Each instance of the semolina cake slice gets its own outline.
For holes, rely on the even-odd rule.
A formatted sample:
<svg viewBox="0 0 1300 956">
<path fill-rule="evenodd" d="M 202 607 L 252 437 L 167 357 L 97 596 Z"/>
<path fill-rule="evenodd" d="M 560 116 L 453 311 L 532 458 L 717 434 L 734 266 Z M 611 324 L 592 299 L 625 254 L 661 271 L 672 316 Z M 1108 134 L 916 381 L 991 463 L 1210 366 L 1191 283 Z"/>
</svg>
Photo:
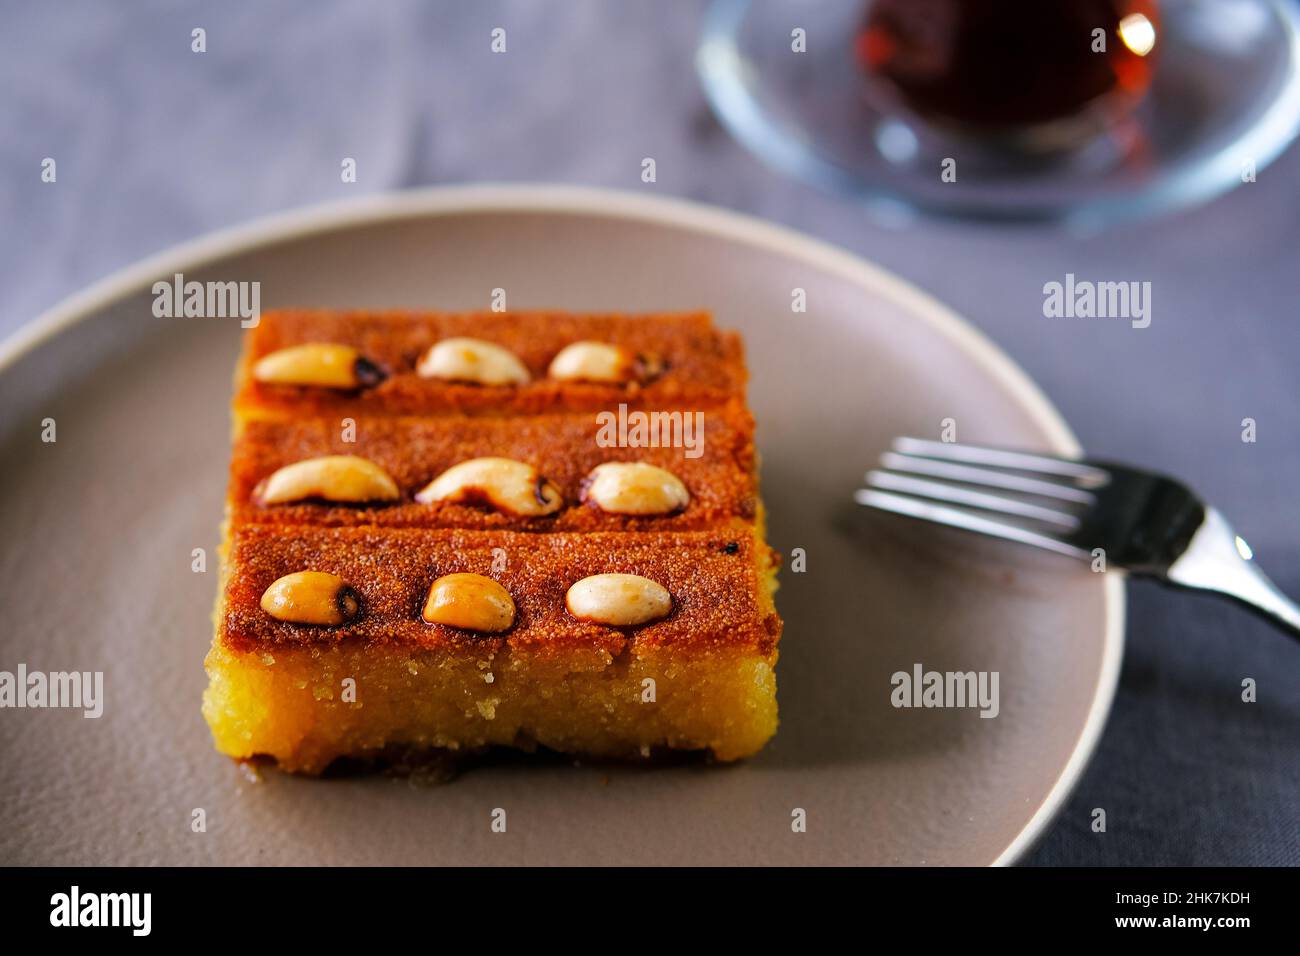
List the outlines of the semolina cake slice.
<svg viewBox="0 0 1300 956">
<path fill-rule="evenodd" d="M 234 435 L 222 569 L 203 710 L 219 750 L 237 759 L 270 758 L 288 772 L 320 773 L 337 760 L 510 746 L 630 759 L 669 750 L 705 751 L 729 761 L 757 752 L 777 729 L 774 669 L 782 624 L 772 602 L 777 558 L 764 541 L 752 417 L 743 399 L 746 373 L 739 336 L 717 330 L 706 313 L 622 316 L 546 312 L 471 314 L 289 310 L 266 314 L 248 334 L 235 378 Z"/>
<path fill-rule="evenodd" d="M 754 519 L 757 503 L 752 419 L 744 406 L 735 402 L 702 413 L 698 449 L 659 447 L 636 449 L 635 460 L 673 472 L 691 492 L 684 506 L 668 514 L 634 515 L 607 513 L 584 498 L 589 474 L 602 463 L 625 461 L 629 449 L 603 445 L 597 438 L 602 427 L 590 412 L 495 418 L 483 416 L 387 417 L 354 420 L 356 426 L 345 434 L 336 421 L 318 418 L 295 420 L 254 419 L 241 425 L 235 439 L 228 501 L 235 524 L 271 521 L 317 525 L 360 525 L 489 528 L 547 531 L 686 530 L 737 517 Z M 459 463 L 491 456 L 527 462 L 558 490 L 563 500 L 581 504 L 538 515 L 521 515 L 483 507 L 480 502 L 416 500 L 418 492 Z M 316 497 L 270 501 L 296 464 L 328 456 L 357 456 L 375 464 L 392 478 L 401 495 L 395 499 L 363 502 L 331 501 Z"/>
<path fill-rule="evenodd" d="M 776 730 L 775 667 L 780 623 L 772 604 L 772 559 L 744 523 L 708 532 L 538 534 L 498 531 L 248 526 L 235 532 L 229 557 L 232 568 L 217 614 L 218 636 L 206 664 L 211 678 L 203 708 L 220 750 L 235 757 L 272 756 L 284 770 L 317 773 L 339 757 L 361 758 L 404 750 L 545 746 L 554 750 L 620 758 L 646 756 L 663 749 L 707 750 L 725 761 L 756 752 Z M 660 583 L 672 596 L 672 611 L 663 618 L 631 629 L 578 619 L 565 606 L 571 582 L 606 573 L 634 573 Z M 303 567 L 327 571 L 352 586 L 362 613 L 345 627 L 308 629 L 264 614 L 259 601 L 272 582 Z M 459 572 L 488 575 L 510 594 L 517 610 L 508 633 L 478 634 L 422 619 L 420 610 L 431 582 Z"/>
<path fill-rule="evenodd" d="M 702 408 L 744 398 L 746 373 L 738 335 L 717 330 L 706 313 L 637 316 L 583 315 L 556 312 L 466 313 L 339 312 L 288 310 L 263 315 L 259 324 L 246 332 L 245 347 L 236 375 L 236 413 L 250 416 L 430 415 L 434 414 L 497 415 L 614 409 L 620 404 L 642 408 Z M 335 381 L 345 387 L 317 387 L 278 381 L 259 381 L 253 368 L 272 354 L 318 342 L 341 347 L 353 362 L 350 376 Z M 566 348 L 577 343 L 603 343 L 625 354 L 627 375 L 571 375 L 559 380 L 550 367 Z M 505 351 L 497 380 L 487 381 L 454 372 L 459 347 L 463 343 L 487 343 Z M 480 371 L 498 356 L 488 356 L 479 365 Z"/>
</svg>

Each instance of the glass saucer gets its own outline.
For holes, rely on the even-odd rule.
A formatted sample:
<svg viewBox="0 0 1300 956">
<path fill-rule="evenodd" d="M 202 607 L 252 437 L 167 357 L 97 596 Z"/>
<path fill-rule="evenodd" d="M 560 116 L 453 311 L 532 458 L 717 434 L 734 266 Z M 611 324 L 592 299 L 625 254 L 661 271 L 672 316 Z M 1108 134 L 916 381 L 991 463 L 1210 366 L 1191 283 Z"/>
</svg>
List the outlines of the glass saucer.
<svg viewBox="0 0 1300 956">
<path fill-rule="evenodd" d="M 1159 54 L 1149 94 L 1134 114 L 1080 148 L 1054 157 L 992 157 L 973 143 L 950 137 L 903 112 L 887 113 L 864 95 L 868 81 L 854 56 L 854 38 L 866 15 L 863 0 L 716 0 L 708 10 L 696 58 L 697 69 L 714 110 L 733 135 L 770 166 L 834 193 L 863 201 L 878 215 L 895 219 L 920 213 L 959 219 L 1056 222 L 1083 232 L 1205 201 L 1249 179 L 1279 155 L 1300 130 L 1300 11 L 1287 0 L 1165 0 L 1161 7 Z M 805 30 L 807 52 L 792 53 L 792 30 Z M 941 163 L 956 159 L 956 182 L 941 180 Z"/>
</svg>

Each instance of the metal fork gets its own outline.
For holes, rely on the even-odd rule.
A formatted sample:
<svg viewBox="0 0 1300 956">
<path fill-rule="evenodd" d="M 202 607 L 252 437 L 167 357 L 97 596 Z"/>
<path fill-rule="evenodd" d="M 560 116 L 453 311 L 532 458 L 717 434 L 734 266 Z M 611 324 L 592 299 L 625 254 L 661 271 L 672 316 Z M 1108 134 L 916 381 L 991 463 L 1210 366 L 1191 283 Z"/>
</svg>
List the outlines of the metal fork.
<svg viewBox="0 0 1300 956">
<path fill-rule="evenodd" d="M 1216 509 L 1205 504 L 1181 482 L 1158 474 L 1108 462 L 1070 459 L 987 447 L 901 437 L 881 458 L 881 468 L 866 473 L 867 488 L 856 491 L 855 500 L 862 505 L 1032 545 L 1106 566 L 1114 566 L 1187 589 L 1212 591 L 1234 599 L 1300 638 L 1300 608 L 1279 590 L 1254 563 L 1252 550 Z"/>
</svg>

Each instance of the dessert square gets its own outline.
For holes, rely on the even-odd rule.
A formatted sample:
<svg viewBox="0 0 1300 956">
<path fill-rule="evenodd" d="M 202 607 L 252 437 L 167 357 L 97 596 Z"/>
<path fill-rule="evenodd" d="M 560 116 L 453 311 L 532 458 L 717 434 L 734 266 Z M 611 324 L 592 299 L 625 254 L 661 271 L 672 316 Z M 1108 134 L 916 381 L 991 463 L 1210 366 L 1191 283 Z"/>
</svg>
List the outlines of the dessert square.
<svg viewBox="0 0 1300 956">
<path fill-rule="evenodd" d="M 638 408 L 701 408 L 744 397 L 746 374 L 739 335 L 715 329 L 707 313 L 638 316 L 578 315 L 563 312 L 471 313 L 465 314 L 288 310 L 263 316 L 257 326 L 248 330 L 236 382 L 236 412 L 247 416 L 432 415 L 452 413 L 498 415 L 614 409 L 621 403 Z M 251 373 L 255 364 L 272 353 L 308 343 L 335 343 L 352 348 L 383 371 L 383 381 L 360 389 L 340 389 L 261 382 Z M 468 379 L 421 375 L 418 367 L 433 343 L 467 339 L 492 343 L 515 357 L 529 376 L 524 383 L 486 386 Z M 550 363 L 568 346 L 581 342 L 598 342 L 666 363 L 665 373 L 613 381 L 572 378 L 561 381 L 548 374 Z"/>
<path fill-rule="evenodd" d="M 237 759 L 270 758 L 286 771 L 319 774 L 339 760 L 384 760 L 423 751 L 473 751 L 494 745 L 636 760 L 668 751 L 704 751 L 723 761 L 756 753 L 777 729 L 774 667 L 782 624 L 773 604 L 777 558 L 764 541 L 752 418 L 743 400 L 745 373 L 739 337 L 715 330 L 708 315 L 598 316 L 546 313 L 454 315 L 291 310 L 266 314 L 248 334 L 236 377 L 234 439 L 220 586 L 203 708 L 219 751 Z M 661 443 L 628 441 L 628 409 L 664 415 Z"/>
<path fill-rule="evenodd" d="M 547 531 L 657 531 L 703 527 L 731 517 L 755 518 L 757 508 L 756 465 L 752 420 L 742 404 L 713 407 L 704 413 L 697 458 L 673 447 L 625 448 L 600 444 L 600 425 L 592 413 L 502 417 L 448 415 L 428 418 L 387 417 L 355 419 L 356 429 L 347 429 L 334 419 L 254 420 L 242 424 L 235 441 L 228 497 L 236 523 L 280 522 L 310 524 L 490 528 Z M 402 489 L 419 490 L 459 462 L 492 456 L 530 462 L 559 489 L 565 501 L 579 502 L 587 476 L 600 464 L 633 458 L 673 472 L 692 492 L 681 510 L 645 516 L 612 514 L 595 507 L 569 507 L 547 515 L 524 516 L 484 507 L 481 503 L 449 501 L 417 502 L 411 494 L 394 501 L 362 503 L 297 500 L 269 509 L 262 501 L 268 476 L 293 463 L 322 456 L 357 455 L 382 467 Z"/>
</svg>

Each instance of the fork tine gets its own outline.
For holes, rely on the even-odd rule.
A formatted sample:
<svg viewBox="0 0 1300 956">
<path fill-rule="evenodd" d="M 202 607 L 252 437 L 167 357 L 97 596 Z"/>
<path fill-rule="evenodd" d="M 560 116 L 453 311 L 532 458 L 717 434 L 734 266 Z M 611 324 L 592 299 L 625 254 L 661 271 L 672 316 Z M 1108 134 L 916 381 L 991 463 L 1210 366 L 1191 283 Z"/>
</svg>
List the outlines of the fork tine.
<svg viewBox="0 0 1300 956">
<path fill-rule="evenodd" d="M 932 481 L 884 471 L 872 470 L 866 475 L 867 483 L 874 488 L 933 499 L 937 501 L 1038 520 L 1057 525 L 1071 531 L 1078 529 L 1080 522 L 1077 516 L 1013 498 L 980 492 L 942 482 Z"/>
<path fill-rule="evenodd" d="M 1104 470 L 1081 462 L 1049 456 L 971 445 L 934 441 L 900 436 L 893 441 L 894 450 L 901 453 L 959 462 L 1047 474 L 1076 480 L 1088 486 L 1107 484 L 1110 475 Z"/>
<path fill-rule="evenodd" d="M 1088 553 L 1053 537 L 1030 530 L 1008 522 L 987 518 L 960 508 L 928 502 L 917 498 L 874 489 L 859 489 L 854 496 L 857 503 L 890 512 L 1034 546 L 1076 558 L 1088 558 Z"/>
<path fill-rule="evenodd" d="M 883 467 L 892 471 L 912 473 L 954 481 L 1049 497 L 1084 504 L 1093 504 L 1095 495 L 1075 486 L 1047 480 L 1031 478 L 994 469 L 956 463 L 894 452 L 885 452 L 880 459 Z"/>
</svg>

